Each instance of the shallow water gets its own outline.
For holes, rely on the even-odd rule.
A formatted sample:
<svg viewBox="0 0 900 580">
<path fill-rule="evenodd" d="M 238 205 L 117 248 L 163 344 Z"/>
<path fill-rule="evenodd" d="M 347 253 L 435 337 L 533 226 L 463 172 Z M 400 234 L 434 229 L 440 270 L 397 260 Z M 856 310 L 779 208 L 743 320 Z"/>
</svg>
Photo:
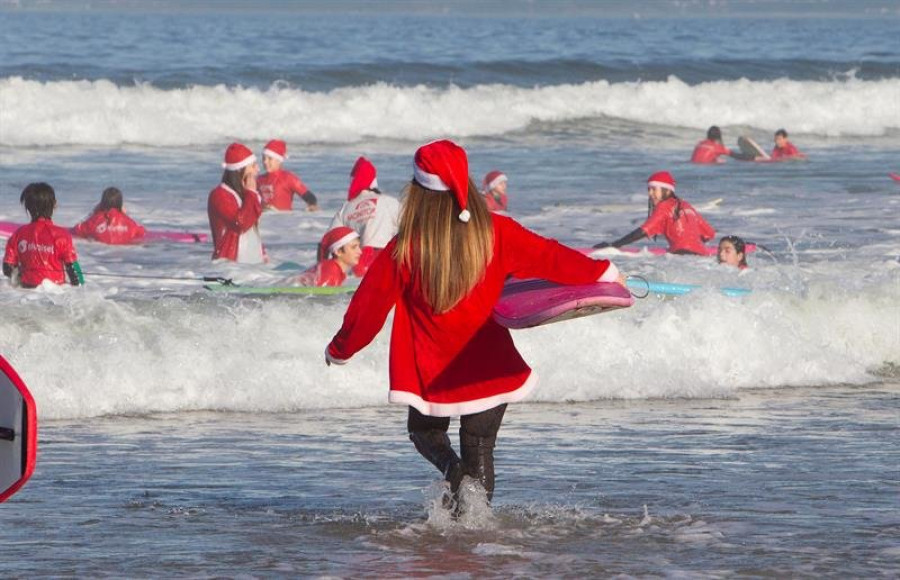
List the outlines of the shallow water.
<svg viewBox="0 0 900 580">
<path fill-rule="evenodd" d="M 437 474 L 406 441 L 404 409 L 383 407 L 275 414 L 191 413 L 47 422 L 42 427 L 40 460 L 33 481 L 0 510 L 0 567 L 6 576 L 211 576 L 268 575 L 401 577 L 450 574 L 456 577 L 565 576 L 660 576 L 893 577 L 900 568 L 900 515 L 896 501 L 900 490 L 900 383 L 892 382 L 868 386 L 746 391 L 726 399 L 614 401 L 515 405 L 507 415 L 496 452 L 498 477 L 494 509 L 456 522 L 439 510 L 429 515 Z"/>
</svg>

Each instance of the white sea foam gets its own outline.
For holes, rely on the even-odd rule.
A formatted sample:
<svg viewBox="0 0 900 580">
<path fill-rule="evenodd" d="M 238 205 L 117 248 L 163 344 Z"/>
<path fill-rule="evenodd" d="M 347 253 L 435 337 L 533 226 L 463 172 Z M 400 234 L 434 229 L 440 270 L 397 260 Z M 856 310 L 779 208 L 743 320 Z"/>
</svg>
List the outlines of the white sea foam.
<svg viewBox="0 0 900 580">
<path fill-rule="evenodd" d="M 689 85 L 674 76 L 663 82 L 595 82 L 524 88 L 502 85 L 481 85 L 470 88 L 413 86 L 403 87 L 380 83 L 318 93 L 276 84 L 266 90 L 218 85 L 165 90 L 146 84 L 119 86 L 107 80 L 41 82 L 15 77 L 0 79 L 0 145 L 19 147 L 66 145 L 112 146 L 124 144 L 171 146 L 218 143 L 233 138 L 265 140 L 275 133 L 295 143 L 356 143 L 369 138 L 421 140 L 443 135 L 462 137 L 499 135 L 526 128 L 533 122 L 562 122 L 596 118 L 613 118 L 630 122 L 705 130 L 710 118 L 725 126 L 752 127 L 768 131 L 784 126 L 795 132 L 828 136 L 879 136 L 900 130 L 897 105 L 900 94 L 900 79 L 865 81 L 853 78 L 824 82 L 781 79 L 770 81 L 720 81 Z"/>
<path fill-rule="evenodd" d="M 243 299 L 202 293 L 135 299 L 107 295 L 96 286 L 60 293 L 3 291 L 4 322 L 0 327 L 0 344 L 11 345 L 4 353 L 31 387 L 45 418 L 70 418 L 102 415 L 197 410 L 266 411 L 386 405 L 388 378 L 388 330 L 344 367 L 325 367 L 323 349 L 340 324 L 347 298 L 307 299 Z M 728 395 L 745 388 L 868 382 L 886 363 L 900 364 L 898 280 L 850 291 L 827 285 L 810 287 L 805 293 L 760 290 L 749 297 L 733 300 L 712 292 L 675 300 L 646 299 L 625 311 L 515 333 L 514 340 L 542 379 L 534 398 L 539 401 L 596 400 L 606 398 L 704 397 Z"/>
</svg>

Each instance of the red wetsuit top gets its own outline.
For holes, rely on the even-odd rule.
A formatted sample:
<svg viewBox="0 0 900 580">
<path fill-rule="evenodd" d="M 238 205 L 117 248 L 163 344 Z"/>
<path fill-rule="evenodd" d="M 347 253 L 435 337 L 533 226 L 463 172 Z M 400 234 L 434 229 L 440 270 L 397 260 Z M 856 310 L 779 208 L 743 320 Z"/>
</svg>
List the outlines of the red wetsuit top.
<svg viewBox="0 0 900 580">
<path fill-rule="evenodd" d="M 784 160 L 784 159 L 800 157 L 801 158 L 805 157 L 791 142 L 787 141 L 783 147 L 774 147 L 770 156 L 772 160 Z"/>
<path fill-rule="evenodd" d="M 293 194 L 303 197 L 308 193 L 308 189 L 298 176 L 291 172 L 284 169 L 280 169 L 263 175 L 258 178 L 259 191 L 262 196 L 263 207 L 286 211 L 292 210 Z"/>
<path fill-rule="evenodd" d="M 499 200 L 496 193 L 487 192 L 483 194 L 483 196 L 486 202 L 488 208 L 490 212 L 502 211 L 506 211 L 508 204 L 508 198 L 507 194 L 499 194 Z"/>
<path fill-rule="evenodd" d="M 663 234 L 669 243 L 668 251 L 674 253 L 687 252 L 705 255 L 705 249 L 704 242 L 714 238 L 716 232 L 689 203 L 676 197 L 671 197 L 660 202 L 654 209 L 651 215 L 641 227 L 648 237 Z M 680 208 L 679 215 L 676 220 L 675 212 Z"/>
<path fill-rule="evenodd" d="M 477 413 L 504 403 L 522 400 L 533 388 L 536 381 L 530 369 L 516 349 L 508 330 L 494 321 L 492 312 L 508 277 L 526 278 L 537 277 L 565 284 L 591 283 L 608 274 L 614 282 L 619 271 L 606 260 L 594 260 L 551 239 L 544 238 L 526 229 L 508 217 L 491 213 L 493 222 L 493 256 L 482 279 L 460 302 L 443 314 L 435 314 L 425 298 L 419 278 L 408 268 L 400 268 L 392 257 L 396 237 L 379 255 L 363 279 L 348 308 L 342 326 L 327 348 L 328 358 L 341 364 L 371 342 L 380 331 L 391 309 L 395 309 L 390 346 L 390 402 L 412 406 L 429 416 L 447 416 Z"/>
<path fill-rule="evenodd" d="M 257 227 L 259 218 L 262 212 L 260 195 L 252 190 L 245 189 L 242 197 L 222 182 L 210 194 L 208 201 L 208 213 L 214 248 L 212 259 L 222 258 L 245 263 L 261 263 L 266 259 Z"/>
<path fill-rule="evenodd" d="M 19 268 L 19 278 L 22 285 L 28 287 L 37 287 L 45 279 L 58 284 L 66 284 L 65 264 L 71 264 L 78 261 L 71 234 L 65 229 L 55 225 L 48 217 L 39 219 L 16 230 L 7 242 L 3 263 Z"/>
<path fill-rule="evenodd" d="M 144 237 L 146 229 L 120 210 L 114 208 L 105 211 L 101 210 L 97 211 L 73 228 L 73 233 L 77 236 L 96 240 L 108 244 L 127 244 Z"/>
<path fill-rule="evenodd" d="M 298 276 L 297 281 L 303 286 L 341 286 L 346 279 L 346 275 L 336 259 L 330 259 L 319 263 L 315 266 L 305 271 Z"/>
<path fill-rule="evenodd" d="M 721 163 L 725 161 L 718 158 L 723 155 L 731 155 L 731 150 L 726 147 L 720 142 L 711 139 L 707 139 L 698 143 L 695 148 L 692 155 L 691 162 L 701 164 Z"/>
</svg>

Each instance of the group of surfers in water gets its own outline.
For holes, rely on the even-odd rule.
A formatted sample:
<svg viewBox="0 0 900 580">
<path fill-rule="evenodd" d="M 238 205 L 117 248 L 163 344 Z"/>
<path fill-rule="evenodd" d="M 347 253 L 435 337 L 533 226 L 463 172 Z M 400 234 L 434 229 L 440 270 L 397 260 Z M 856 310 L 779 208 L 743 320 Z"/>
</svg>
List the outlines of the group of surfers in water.
<svg viewBox="0 0 900 580">
<path fill-rule="evenodd" d="M 560 284 L 587 284 L 595 281 L 625 285 L 625 277 L 609 259 L 591 256 L 534 233 L 499 211 L 491 211 L 491 203 L 506 205 L 505 176 L 492 171 L 486 178 L 480 191 L 469 175 L 467 152 L 450 140 L 440 140 L 419 147 L 413 159 L 413 175 L 406 187 L 403 205 L 379 193 L 374 165 L 361 157 L 353 167 L 348 197 L 319 246 L 320 263 L 336 260 L 343 276 L 359 266 L 370 247 L 365 275 L 349 304 L 342 325 L 324 350 L 326 365 L 343 365 L 375 338 L 393 309 L 393 325 L 390 343 L 390 402 L 408 407 L 407 430 L 415 449 L 439 470 L 445 482 L 445 505 L 456 514 L 466 510 L 466 497 L 491 501 L 495 486 L 494 448 L 507 405 L 527 398 L 536 389 L 536 379 L 513 343 L 509 330 L 496 322 L 491 315 L 508 278 L 542 278 Z M 226 151 L 222 183 L 210 193 L 209 208 L 216 258 L 262 260 L 265 255 L 255 229 L 264 201 L 254 154 L 242 144 L 231 144 Z M 70 233 L 51 222 L 56 200 L 53 188 L 46 183 L 29 183 L 20 197 L 33 221 L 15 231 L 7 244 L 3 267 L 6 275 L 19 268 L 22 286 L 36 286 L 45 278 L 61 284 L 67 275 L 73 285 L 83 282 Z M 648 179 L 648 192 L 655 209 L 641 230 L 643 236 L 664 233 L 674 249 L 690 253 L 715 233 L 689 204 L 675 196 L 675 181 L 668 172 L 656 172 Z M 394 229 L 389 239 L 353 227 L 367 217 L 387 220 Z M 447 435 L 451 417 L 460 416 L 458 455 Z M 110 200 L 99 209 L 108 213 L 121 210 L 121 194 L 103 192 Z M 724 238 L 733 244 L 724 253 L 730 263 L 743 254 L 736 238 Z M 341 277 L 324 264 L 315 275 Z M 309 196 L 304 198 L 310 207 L 316 203 Z M 284 158 L 284 148 L 273 152 Z M 630 234 L 613 245 L 635 237 Z"/>
<path fill-rule="evenodd" d="M 269 261 L 258 230 L 263 211 L 292 211 L 295 195 L 305 202 L 307 211 L 318 211 L 318 198 L 298 176 L 283 166 L 288 157 L 286 142 L 274 139 L 265 145 L 262 156 L 265 173 L 261 174 L 256 155 L 242 143 L 232 143 L 225 151 L 222 180 L 208 195 L 208 215 L 214 248 L 211 258 L 246 263 L 263 263 Z M 46 280 L 59 284 L 82 285 L 84 281 L 71 235 L 108 244 L 138 243 L 147 233 L 144 227 L 125 213 L 123 194 L 117 187 L 106 188 L 93 212 L 69 231 L 51 222 L 56 200 L 54 189 L 46 183 L 31 183 L 23 190 L 20 198 L 32 221 L 14 232 L 7 243 L 3 261 L 3 273 L 24 288 L 36 287 Z M 362 277 L 378 255 L 397 234 L 403 206 L 398 199 L 382 193 L 378 186 L 376 166 L 366 157 L 358 157 L 351 171 L 347 196 L 319 244 L 316 264 L 292 279 L 292 284 L 308 286 L 342 286 L 350 275 Z M 641 239 L 664 235 L 670 253 L 707 255 L 706 245 L 717 233 L 690 203 L 676 195 L 676 181 L 668 171 L 659 171 L 650 176 L 647 183 L 650 211 L 644 224 L 615 241 L 596 244 L 594 248 L 620 248 Z M 725 156 L 747 161 L 762 160 L 761 156 L 725 148 L 720 128 L 712 125 L 693 151 L 691 162 L 703 164 L 722 163 Z M 508 210 L 507 175 L 494 169 L 485 175 L 478 193 L 488 211 L 504 213 Z M 717 262 L 747 269 L 746 244 L 739 236 L 725 236 L 718 241 Z M 767 161 L 806 158 L 787 138 L 784 128 L 775 132 L 775 146 Z"/>
</svg>

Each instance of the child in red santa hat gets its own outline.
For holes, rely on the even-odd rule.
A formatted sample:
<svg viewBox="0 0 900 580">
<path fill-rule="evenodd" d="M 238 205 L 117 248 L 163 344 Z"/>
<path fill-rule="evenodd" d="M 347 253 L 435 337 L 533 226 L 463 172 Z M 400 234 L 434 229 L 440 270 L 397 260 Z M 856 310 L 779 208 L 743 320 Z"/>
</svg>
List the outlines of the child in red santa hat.
<svg viewBox="0 0 900 580">
<path fill-rule="evenodd" d="M 642 225 L 625 236 L 613 242 L 595 244 L 594 248 L 613 247 L 617 248 L 644 238 L 664 234 L 669 244 L 668 252 L 678 254 L 690 254 L 707 255 L 704 242 L 714 238 L 716 232 L 690 204 L 675 195 L 675 179 L 668 171 L 660 171 L 648 177 L 648 197 L 652 209 L 648 218 Z"/>
<path fill-rule="evenodd" d="M 466 151 L 451 141 L 441 140 L 420 147 L 414 157 L 413 178 L 407 188 L 398 234 L 376 258 L 349 305 L 342 326 L 325 350 L 326 363 L 343 364 L 375 338 L 393 308 L 394 312 L 390 354 L 390 402 L 408 406 L 408 433 L 417 450 L 441 471 L 454 497 L 465 475 L 481 483 L 490 499 L 494 489 L 493 448 L 508 403 L 524 400 L 535 388 L 536 377 L 517 351 L 508 330 L 494 321 L 491 314 L 508 277 L 543 278 L 565 284 L 583 284 L 599 280 L 625 283 L 615 266 L 606 260 L 594 260 L 556 242 L 529 231 L 510 218 L 489 212 L 468 172 Z M 447 434 L 451 416 L 460 415 L 460 458 L 454 450 Z"/>
<path fill-rule="evenodd" d="M 376 168 L 367 158 L 362 156 L 357 159 L 350 173 L 351 180 L 348 190 L 347 200 L 335 215 L 330 227 L 349 226 L 359 233 L 362 250 L 362 255 L 359 262 L 353 271 L 355 275 L 361 277 L 365 274 L 377 255 L 397 233 L 400 210 L 400 204 L 397 199 L 381 193 L 378 185 Z"/>
<path fill-rule="evenodd" d="M 103 191 L 100 203 L 94 208 L 93 213 L 84 220 L 74 226 L 73 233 L 77 236 L 94 240 L 111 245 L 128 244 L 138 241 L 146 235 L 146 229 L 125 213 L 123 194 L 118 188 L 108 187 Z"/>
<path fill-rule="evenodd" d="M 358 233 L 350 227 L 339 226 L 329 230 L 323 237 L 319 245 L 317 265 L 299 275 L 296 281 L 303 286 L 342 286 L 348 274 L 358 263 L 362 252 Z"/>
<path fill-rule="evenodd" d="M 259 168 L 255 155 L 247 147 L 240 143 L 232 143 L 226 150 L 221 183 L 211 191 L 208 201 L 208 213 L 214 248 L 212 259 L 225 259 L 243 263 L 261 263 L 268 260 L 259 234 L 258 223 L 262 211 L 261 197 L 257 191 L 257 179 Z"/>
<path fill-rule="evenodd" d="M 267 173 L 258 178 L 259 187 L 263 200 L 263 209 L 272 209 L 282 211 L 292 211 L 293 195 L 300 196 L 306 203 L 306 211 L 315 211 L 319 209 L 316 197 L 296 174 L 282 168 L 283 163 L 288 157 L 286 143 L 280 140 L 271 140 L 265 146 L 263 152 L 263 163 Z"/>
<path fill-rule="evenodd" d="M 502 172 L 495 170 L 487 173 L 483 179 L 482 188 L 482 194 L 484 197 L 489 211 L 493 212 L 500 211 L 506 211 L 508 206 L 507 187 L 508 177 Z"/>
</svg>

